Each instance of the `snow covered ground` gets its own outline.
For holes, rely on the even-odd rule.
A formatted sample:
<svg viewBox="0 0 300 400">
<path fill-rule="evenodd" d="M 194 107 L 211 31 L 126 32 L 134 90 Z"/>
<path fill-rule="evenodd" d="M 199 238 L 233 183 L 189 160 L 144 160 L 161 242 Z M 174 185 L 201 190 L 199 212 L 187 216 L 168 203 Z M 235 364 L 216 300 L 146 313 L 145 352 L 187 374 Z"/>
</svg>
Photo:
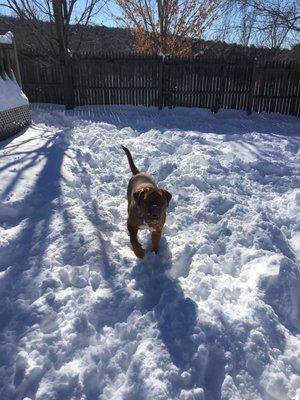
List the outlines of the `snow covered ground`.
<svg viewBox="0 0 300 400">
<path fill-rule="evenodd" d="M 300 278 L 299 267 L 300 249 L 299 218 L 300 213 L 299 160 L 300 122 L 297 118 L 264 114 L 247 117 L 243 112 L 225 111 L 214 114 L 207 110 L 186 109 L 162 110 L 128 107 L 89 108 L 66 112 L 58 108 L 35 106 L 33 113 L 33 123 L 24 134 L 0 143 L 0 384 L 0 400 L 30 399 L 35 400 L 167 400 L 171 399 L 190 400 L 271 400 L 300 399 Z M 130 172 L 121 144 L 130 148 L 138 168 L 154 175 L 159 184 L 173 194 L 159 255 L 149 253 L 144 260 L 137 260 L 131 250 L 126 229 L 126 188 Z M 147 246 L 149 239 L 144 231 L 141 238 Z"/>
</svg>

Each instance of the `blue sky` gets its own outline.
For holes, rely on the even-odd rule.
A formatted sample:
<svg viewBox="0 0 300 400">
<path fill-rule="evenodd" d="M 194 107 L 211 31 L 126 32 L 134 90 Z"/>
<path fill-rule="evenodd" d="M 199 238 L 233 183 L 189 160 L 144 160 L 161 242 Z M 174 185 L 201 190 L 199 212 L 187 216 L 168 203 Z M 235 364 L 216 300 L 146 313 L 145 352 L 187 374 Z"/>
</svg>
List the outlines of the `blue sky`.
<svg viewBox="0 0 300 400">
<path fill-rule="evenodd" d="M 99 17 L 95 19 L 95 23 L 100 24 L 102 24 L 106 26 L 116 26 L 117 24 L 113 17 L 112 18 L 112 14 L 118 16 L 120 13 L 117 5 L 111 3 L 109 6 L 106 6 L 104 11 L 99 15 Z M 80 2 L 84 2 L 84 0 L 80 0 Z"/>
</svg>

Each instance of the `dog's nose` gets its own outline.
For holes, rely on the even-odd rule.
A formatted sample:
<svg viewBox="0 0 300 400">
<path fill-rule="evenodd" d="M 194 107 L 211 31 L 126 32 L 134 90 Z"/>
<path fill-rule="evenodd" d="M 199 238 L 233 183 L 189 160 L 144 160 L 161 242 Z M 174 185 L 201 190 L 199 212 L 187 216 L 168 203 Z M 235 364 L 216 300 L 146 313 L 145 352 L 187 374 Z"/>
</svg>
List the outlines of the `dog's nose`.
<svg viewBox="0 0 300 400">
<path fill-rule="evenodd" d="M 157 219 L 159 216 L 159 207 L 156 205 L 155 205 L 151 207 L 150 213 L 150 217 L 153 219 Z"/>
</svg>

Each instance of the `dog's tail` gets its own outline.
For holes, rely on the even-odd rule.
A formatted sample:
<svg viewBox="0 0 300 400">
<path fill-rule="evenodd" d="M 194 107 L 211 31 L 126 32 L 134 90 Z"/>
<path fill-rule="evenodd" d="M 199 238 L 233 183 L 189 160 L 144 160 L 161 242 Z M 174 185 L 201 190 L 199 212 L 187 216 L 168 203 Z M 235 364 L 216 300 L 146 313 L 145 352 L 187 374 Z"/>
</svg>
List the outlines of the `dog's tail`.
<svg viewBox="0 0 300 400">
<path fill-rule="evenodd" d="M 132 172 L 134 176 L 140 172 L 135 165 L 131 154 L 129 150 L 125 147 L 123 145 L 121 146 L 125 152 L 128 159 L 129 164 Z"/>
</svg>

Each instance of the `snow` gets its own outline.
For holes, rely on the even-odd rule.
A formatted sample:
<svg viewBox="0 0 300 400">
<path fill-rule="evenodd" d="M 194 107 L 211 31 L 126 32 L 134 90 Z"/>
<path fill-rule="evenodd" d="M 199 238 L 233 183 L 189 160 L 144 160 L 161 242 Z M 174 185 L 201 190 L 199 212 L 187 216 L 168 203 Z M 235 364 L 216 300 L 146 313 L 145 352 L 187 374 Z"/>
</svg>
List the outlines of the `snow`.
<svg viewBox="0 0 300 400">
<path fill-rule="evenodd" d="M 240 400 L 284 400 L 300 398 L 300 374 L 299 175 L 299 118 L 262 114 L 249 117 L 239 111 L 222 111 L 213 115 L 209 110 L 179 109 L 157 111 L 140 107 L 89 107 L 67 112 L 60 108 L 38 105 L 33 108 L 33 123 L 23 134 L 0 143 L 0 294 L 1 298 L 0 321 L 0 398 L 8 400 L 112 399 L 137 400 Z M 148 253 L 144 260 L 137 260 L 132 252 L 126 230 L 126 186 L 131 174 L 120 144 L 130 148 L 138 168 L 154 175 L 160 185 L 173 194 L 159 254 Z M 141 240 L 149 246 L 149 235 L 143 230 Z"/>
<path fill-rule="evenodd" d="M 11 80 L 6 74 L 4 80 L 0 75 L 0 112 L 3 111 L 8 110 L 26 105 L 28 105 L 28 99 L 22 91 L 14 77 Z"/>
<path fill-rule="evenodd" d="M 13 32 L 8 31 L 6 34 L 2 35 L 0 35 L 0 44 L 11 44 L 13 43 L 13 39 L 14 37 L 12 33 Z"/>
</svg>

